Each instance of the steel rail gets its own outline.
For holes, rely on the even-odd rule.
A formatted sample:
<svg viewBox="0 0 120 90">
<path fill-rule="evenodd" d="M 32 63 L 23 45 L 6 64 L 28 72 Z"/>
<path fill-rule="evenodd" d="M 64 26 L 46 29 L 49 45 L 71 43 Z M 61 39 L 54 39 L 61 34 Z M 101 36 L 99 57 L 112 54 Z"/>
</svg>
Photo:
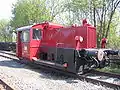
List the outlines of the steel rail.
<svg viewBox="0 0 120 90">
<path fill-rule="evenodd" d="M 15 90 L 12 88 L 2 80 L 0 78 L 0 85 L 3 87 L 0 87 L 0 90 L 4 89 L 5 90 Z"/>
<path fill-rule="evenodd" d="M 95 70 L 91 70 L 90 73 L 98 74 L 99 75 L 103 75 L 116 78 L 120 79 L 120 74 L 108 72 L 106 72 Z"/>
</svg>

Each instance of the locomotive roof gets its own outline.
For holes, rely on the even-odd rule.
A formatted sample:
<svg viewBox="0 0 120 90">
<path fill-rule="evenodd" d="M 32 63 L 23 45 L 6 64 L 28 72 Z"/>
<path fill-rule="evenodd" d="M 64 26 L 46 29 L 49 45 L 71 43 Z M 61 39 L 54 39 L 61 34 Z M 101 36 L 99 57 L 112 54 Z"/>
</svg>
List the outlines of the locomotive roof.
<svg viewBox="0 0 120 90">
<path fill-rule="evenodd" d="M 18 28 L 17 31 L 29 30 L 33 25 L 29 25 L 31 26 L 26 26 Z"/>
<path fill-rule="evenodd" d="M 24 26 L 16 29 L 18 31 L 30 30 L 30 28 L 31 28 L 38 25 L 41 25 L 44 24 L 42 25 L 47 24 L 50 26 L 54 26 L 54 28 L 63 27 L 62 25 L 53 23 L 47 22 L 39 24 L 37 24 L 28 26 Z"/>
</svg>

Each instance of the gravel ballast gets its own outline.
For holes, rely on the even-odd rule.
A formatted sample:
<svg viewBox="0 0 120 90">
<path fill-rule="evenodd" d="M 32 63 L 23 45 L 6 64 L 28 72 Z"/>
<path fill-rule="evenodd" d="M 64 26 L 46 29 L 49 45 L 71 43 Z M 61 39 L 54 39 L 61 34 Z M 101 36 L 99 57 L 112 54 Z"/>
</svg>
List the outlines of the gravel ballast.
<svg viewBox="0 0 120 90">
<path fill-rule="evenodd" d="M 4 81 L 14 89 L 17 90 L 113 90 L 113 89 L 101 86 L 102 85 L 95 85 L 91 83 L 85 82 L 87 81 L 82 81 L 72 78 L 65 76 L 55 74 L 51 72 L 49 72 L 42 70 L 36 69 L 32 69 L 28 66 L 27 65 L 18 63 L 12 60 L 6 58 L 0 57 L 0 79 L 2 79 Z"/>
</svg>

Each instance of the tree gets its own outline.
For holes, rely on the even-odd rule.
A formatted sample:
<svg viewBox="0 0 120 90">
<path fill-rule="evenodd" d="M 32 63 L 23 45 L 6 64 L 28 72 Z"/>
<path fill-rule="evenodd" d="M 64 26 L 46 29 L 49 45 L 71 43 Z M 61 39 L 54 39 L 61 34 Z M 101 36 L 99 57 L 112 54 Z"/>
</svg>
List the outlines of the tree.
<svg viewBox="0 0 120 90">
<path fill-rule="evenodd" d="M 103 0 L 102 5 L 102 7 L 100 8 L 96 8 L 96 11 L 99 23 L 98 21 L 99 25 L 100 23 L 100 28 L 99 28 L 97 36 L 98 38 L 98 46 L 100 43 L 101 38 L 106 37 L 104 38 L 108 38 L 108 37 L 110 30 L 110 26 L 112 22 L 113 16 L 114 15 L 116 10 L 120 3 L 120 0 Z"/>
<path fill-rule="evenodd" d="M 14 28 L 20 27 L 25 25 L 29 25 L 35 23 L 42 22 L 50 19 L 50 14 L 47 8 L 46 9 L 45 0 L 17 0 L 17 1 L 13 6 L 13 11 L 12 9 L 13 16 L 11 22 L 12 27 L 16 27 Z"/>
<path fill-rule="evenodd" d="M 119 17 L 120 13 L 119 10 L 118 12 L 117 10 L 113 16 L 112 23 L 111 21 L 110 29 L 108 37 L 108 45 L 106 45 L 110 48 L 119 48 L 120 50 L 120 30 L 119 29 L 120 25 L 119 27 L 120 21 L 120 15 Z"/>
</svg>

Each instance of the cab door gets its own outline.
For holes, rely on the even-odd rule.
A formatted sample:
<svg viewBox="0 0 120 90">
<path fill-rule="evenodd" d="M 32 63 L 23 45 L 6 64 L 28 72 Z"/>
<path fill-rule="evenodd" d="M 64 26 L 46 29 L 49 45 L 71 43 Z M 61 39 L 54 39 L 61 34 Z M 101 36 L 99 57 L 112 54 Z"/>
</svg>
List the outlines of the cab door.
<svg viewBox="0 0 120 90">
<path fill-rule="evenodd" d="M 23 30 L 22 33 L 21 37 L 22 45 L 22 57 L 28 59 L 30 58 L 30 30 Z"/>
<path fill-rule="evenodd" d="M 22 31 L 18 31 L 17 34 L 17 43 L 16 50 L 16 54 L 19 58 L 22 57 L 22 40 L 21 42 Z"/>
<path fill-rule="evenodd" d="M 39 59 L 40 57 L 40 49 L 42 37 L 42 29 L 41 29 L 37 27 L 33 27 L 31 30 L 31 35 L 30 48 L 30 59 L 31 61 L 33 57 Z"/>
</svg>

